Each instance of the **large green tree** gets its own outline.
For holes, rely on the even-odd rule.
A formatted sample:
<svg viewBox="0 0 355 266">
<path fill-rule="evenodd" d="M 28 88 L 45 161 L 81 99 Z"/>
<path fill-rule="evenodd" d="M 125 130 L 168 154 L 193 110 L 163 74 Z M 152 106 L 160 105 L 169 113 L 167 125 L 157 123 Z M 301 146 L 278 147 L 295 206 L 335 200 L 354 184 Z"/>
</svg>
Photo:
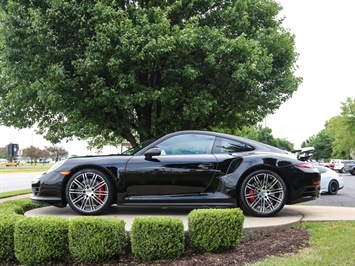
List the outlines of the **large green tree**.
<svg viewBox="0 0 355 266">
<path fill-rule="evenodd" d="M 326 128 L 321 131 L 317 134 L 312 136 L 302 143 L 301 147 L 313 147 L 315 148 L 313 158 L 318 161 L 319 160 L 323 160 L 327 161 L 331 159 L 332 157 L 333 152 L 332 148 L 334 140 L 334 138 L 327 128 L 327 122 L 326 124 Z"/>
<path fill-rule="evenodd" d="M 281 8 L 275 1 L 231 0 L 216 1 L 210 0 L 115 0 L 87 1 L 69 0 L 8 0 L 3 11 L 0 26 L 0 69 L 1 73 L 0 90 L 0 124 L 22 128 L 36 126 L 47 139 L 55 143 L 64 138 L 76 137 L 91 140 L 94 147 L 106 143 L 115 143 L 126 138 L 132 145 L 156 135 L 175 130 L 188 129 L 235 128 L 254 124 L 277 109 L 297 88 L 302 80 L 294 75 L 297 57 L 293 35 L 284 28 L 278 15 Z"/>
<path fill-rule="evenodd" d="M 341 103 L 341 109 L 342 111 L 340 116 L 333 117 L 329 120 L 327 128 L 334 137 L 335 139 L 332 147 L 333 151 L 333 156 L 346 159 L 351 158 L 350 153 L 354 151 L 355 147 L 355 98 L 347 97 L 345 101 Z"/>
</svg>

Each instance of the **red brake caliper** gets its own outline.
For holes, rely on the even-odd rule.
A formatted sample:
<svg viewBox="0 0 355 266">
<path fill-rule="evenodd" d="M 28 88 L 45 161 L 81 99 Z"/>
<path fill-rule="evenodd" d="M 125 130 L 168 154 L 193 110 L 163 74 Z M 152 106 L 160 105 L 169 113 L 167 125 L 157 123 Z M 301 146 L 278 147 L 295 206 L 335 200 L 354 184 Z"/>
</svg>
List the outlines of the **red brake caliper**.
<svg viewBox="0 0 355 266">
<path fill-rule="evenodd" d="M 254 190 L 249 188 L 248 191 L 248 195 L 252 195 L 249 199 L 250 203 L 253 203 L 255 200 L 254 194 Z"/>
<path fill-rule="evenodd" d="M 104 191 L 104 187 L 103 184 L 105 183 L 102 182 L 98 185 L 100 185 L 98 189 L 98 198 L 101 200 L 103 200 L 104 196 L 104 192 L 103 194 Z"/>
</svg>

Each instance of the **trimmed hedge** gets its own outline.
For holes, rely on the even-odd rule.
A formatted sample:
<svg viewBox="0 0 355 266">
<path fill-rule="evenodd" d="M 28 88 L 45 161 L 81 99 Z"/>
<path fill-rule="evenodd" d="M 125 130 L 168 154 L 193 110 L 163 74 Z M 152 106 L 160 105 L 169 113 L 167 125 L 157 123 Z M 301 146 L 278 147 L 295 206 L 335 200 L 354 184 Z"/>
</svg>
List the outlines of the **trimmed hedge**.
<svg viewBox="0 0 355 266">
<path fill-rule="evenodd" d="M 0 215 L 5 214 L 11 214 L 15 213 L 18 214 L 22 214 L 22 215 L 26 212 L 33 209 L 42 207 L 47 205 L 34 204 L 29 198 L 25 198 L 25 199 L 14 200 L 10 200 L 3 203 L 1 203 L 0 214 Z"/>
<path fill-rule="evenodd" d="M 90 217 L 82 217 L 69 220 L 56 217 L 47 217 L 27 218 L 22 215 L 27 211 L 44 205 L 33 204 L 29 198 L 1 203 L 0 210 L 0 263 L 10 263 L 16 259 L 22 264 L 27 265 L 45 264 L 64 260 L 71 256 L 78 259 L 82 262 L 102 262 L 107 259 L 114 259 L 125 252 L 128 240 L 125 230 L 125 222 L 116 218 Z M 184 254 L 185 244 L 184 225 L 180 219 L 168 217 L 151 217 L 139 217 L 134 220 L 130 233 L 131 249 L 137 260 L 149 261 L 176 258 Z M 202 252 L 207 252 L 223 250 L 234 248 L 240 241 L 242 235 L 244 216 L 240 209 L 200 209 L 190 212 L 188 219 L 189 227 L 188 238 L 191 246 Z"/>
<path fill-rule="evenodd" d="M 25 198 L 21 199 L 15 200 L 10 200 L 2 204 L 13 204 L 17 205 L 21 207 L 23 211 L 23 214 L 28 211 L 34 209 L 46 206 L 49 206 L 45 204 L 36 204 L 31 202 L 33 201 L 29 198 Z"/>
<path fill-rule="evenodd" d="M 6 261 L 8 262 L 13 261 L 17 258 L 15 256 L 14 245 L 14 234 L 15 226 L 16 222 L 20 219 L 24 219 L 24 215 L 12 214 L 1 214 L 0 225 L 0 262 Z"/>
<path fill-rule="evenodd" d="M 193 210 L 188 216 L 189 235 L 191 246 L 203 252 L 211 252 L 230 249 L 234 248 L 240 241 L 242 234 L 244 219 L 243 212 L 239 209 L 235 208 L 233 209 L 201 209 Z"/>
<path fill-rule="evenodd" d="M 10 214 L 18 214 L 23 215 L 24 213 L 24 212 L 23 208 L 14 202 L 12 202 L 8 201 L 8 202 L 1 203 L 0 211 L 0 215 Z"/>
<path fill-rule="evenodd" d="M 133 222 L 130 235 L 132 252 L 138 260 L 154 260 L 176 258 L 182 255 L 184 251 L 184 228 L 183 223 L 179 218 L 163 217 L 151 217 L 137 217 Z"/>
<path fill-rule="evenodd" d="M 34 265 L 44 263 L 48 263 L 52 261 L 59 261 L 65 259 L 69 251 L 68 238 L 68 220 L 63 218 L 53 217 L 37 217 L 35 218 L 25 218 L 18 221 L 15 225 L 14 239 L 15 247 L 15 256 L 21 264 L 30 265 Z"/>
<path fill-rule="evenodd" d="M 124 249 L 127 244 L 127 236 L 125 230 L 125 222 L 116 218 L 81 217 L 73 219 L 69 223 L 69 247 L 70 253 L 81 261 L 101 262 L 105 260 L 124 253 Z"/>
</svg>

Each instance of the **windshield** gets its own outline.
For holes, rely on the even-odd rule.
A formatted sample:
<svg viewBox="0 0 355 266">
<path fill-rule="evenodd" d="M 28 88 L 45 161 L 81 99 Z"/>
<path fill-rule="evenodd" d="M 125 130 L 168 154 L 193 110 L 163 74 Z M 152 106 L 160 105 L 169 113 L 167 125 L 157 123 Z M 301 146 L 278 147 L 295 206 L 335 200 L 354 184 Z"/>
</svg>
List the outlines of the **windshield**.
<svg viewBox="0 0 355 266">
<path fill-rule="evenodd" d="M 122 154 L 127 155 L 133 155 L 139 151 L 140 150 L 147 146 L 153 142 L 157 139 L 159 138 L 153 138 L 148 140 L 147 140 L 129 149 L 122 153 Z"/>
</svg>

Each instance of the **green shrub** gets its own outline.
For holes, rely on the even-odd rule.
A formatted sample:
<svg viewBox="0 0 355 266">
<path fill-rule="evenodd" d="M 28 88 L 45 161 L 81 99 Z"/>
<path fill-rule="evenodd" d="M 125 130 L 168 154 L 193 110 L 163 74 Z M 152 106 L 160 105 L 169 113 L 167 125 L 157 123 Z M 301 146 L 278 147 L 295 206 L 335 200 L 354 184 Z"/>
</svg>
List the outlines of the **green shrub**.
<svg viewBox="0 0 355 266">
<path fill-rule="evenodd" d="M 191 246 L 203 252 L 207 252 L 230 249 L 235 247 L 240 241 L 242 234 L 244 220 L 244 216 L 241 210 L 236 208 L 232 209 L 203 209 L 193 210 L 188 217 L 188 221 L 189 235 Z"/>
<path fill-rule="evenodd" d="M 56 217 L 37 217 L 35 218 L 25 218 L 18 221 L 15 226 L 14 240 L 15 252 L 16 257 L 21 264 L 29 265 L 33 265 L 65 259 L 69 251 L 68 244 L 68 220 Z"/>
<path fill-rule="evenodd" d="M 131 241 L 132 251 L 136 258 L 140 260 L 152 260 L 174 258 L 181 256 L 184 251 L 184 228 L 183 223 L 179 218 L 161 217 L 137 217 L 133 222 L 130 235 L 131 237 Z"/>
<path fill-rule="evenodd" d="M 73 219 L 69 223 L 69 248 L 72 255 L 82 261 L 102 262 L 102 261 L 124 253 L 124 249 L 127 244 L 127 236 L 125 230 L 125 221 L 114 218 L 82 217 Z"/>
<path fill-rule="evenodd" d="M 24 214 L 24 211 L 22 207 L 14 202 L 15 201 L 6 201 L 8 202 L 1 203 L 0 206 L 0 215 L 9 214 Z"/>
<path fill-rule="evenodd" d="M 25 199 L 11 200 L 10 200 L 0 204 L 0 215 L 5 214 L 9 214 L 14 213 L 19 214 L 23 214 L 28 211 L 33 209 L 42 207 L 47 205 L 36 204 L 32 203 L 32 201 L 28 198 L 23 198 Z"/>
<path fill-rule="evenodd" d="M 38 204 L 32 203 L 31 199 L 27 198 L 23 198 L 23 199 L 14 200 L 10 200 L 5 203 L 12 204 L 14 204 L 20 206 L 22 208 L 23 212 L 24 213 L 30 210 L 46 206 L 48 205 L 42 204 Z"/>
<path fill-rule="evenodd" d="M 19 215 L 14 213 L 12 214 L 1 214 L 0 225 L 0 262 L 7 261 L 13 261 L 17 258 L 15 258 L 14 243 L 14 232 L 15 224 L 19 219 L 23 219 L 24 217 L 23 215 Z"/>
</svg>

